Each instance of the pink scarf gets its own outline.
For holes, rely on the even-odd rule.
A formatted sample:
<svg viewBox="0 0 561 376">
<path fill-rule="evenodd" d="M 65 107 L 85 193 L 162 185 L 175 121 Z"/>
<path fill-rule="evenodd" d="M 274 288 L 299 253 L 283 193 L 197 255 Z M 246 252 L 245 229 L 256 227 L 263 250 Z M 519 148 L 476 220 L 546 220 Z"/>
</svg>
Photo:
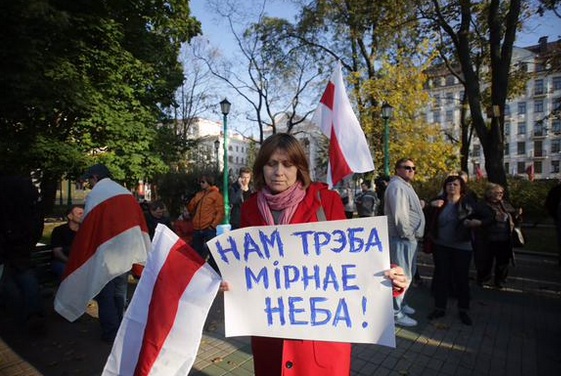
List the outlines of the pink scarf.
<svg viewBox="0 0 561 376">
<path fill-rule="evenodd" d="M 264 187 L 258 194 L 257 201 L 259 210 L 267 225 L 274 225 L 274 219 L 271 210 L 278 211 L 282 211 L 278 224 L 289 224 L 296 210 L 298 205 L 303 199 L 306 193 L 300 182 L 299 182 L 283 192 L 276 194 L 272 194 L 268 188 Z"/>
</svg>

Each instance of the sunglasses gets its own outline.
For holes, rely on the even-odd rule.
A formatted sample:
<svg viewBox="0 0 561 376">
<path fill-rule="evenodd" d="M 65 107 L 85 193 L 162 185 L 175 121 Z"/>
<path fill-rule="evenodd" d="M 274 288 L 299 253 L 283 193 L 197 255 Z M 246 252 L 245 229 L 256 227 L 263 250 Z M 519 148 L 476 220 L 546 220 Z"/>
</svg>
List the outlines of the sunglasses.
<svg viewBox="0 0 561 376">
<path fill-rule="evenodd" d="M 206 184 L 207 182 L 203 180 L 202 180 L 198 183 L 202 184 Z"/>
<path fill-rule="evenodd" d="M 400 166 L 401 168 L 406 170 L 409 171 L 416 171 L 416 167 L 414 166 Z"/>
</svg>

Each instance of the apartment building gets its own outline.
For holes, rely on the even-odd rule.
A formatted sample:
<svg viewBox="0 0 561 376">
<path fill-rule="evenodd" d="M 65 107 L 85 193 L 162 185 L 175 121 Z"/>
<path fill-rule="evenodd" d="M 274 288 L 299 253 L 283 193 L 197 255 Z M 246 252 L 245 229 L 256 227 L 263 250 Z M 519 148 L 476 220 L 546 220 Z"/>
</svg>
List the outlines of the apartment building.
<svg viewBox="0 0 561 376">
<path fill-rule="evenodd" d="M 508 101 L 505 107 L 505 125 L 504 130 L 505 150 L 504 159 L 505 169 L 510 176 L 528 177 L 527 171 L 532 171 L 537 179 L 561 179 L 560 165 L 561 157 L 561 70 L 554 68 L 550 62 L 552 56 L 556 56 L 559 62 L 561 58 L 561 39 L 554 42 L 548 42 L 547 37 L 539 38 L 538 44 L 521 48 L 515 47 L 513 53 L 513 63 L 519 69 L 528 72 L 530 77 L 526 84 L 523 94 Z M 433 100 L 430 108 L 426 110 L 427 122 L 440 124 L 443 130 L 451 140 L 460 140 L 460 119 L 464 89 L 459 80 L 444 69 L 435 69 L 430 72 L 427 88 Z M 485 171 L 485 162 L 482 147 L 475 134 L 470 147 L 469 162 L 469 174 L 475 174 L 477 170 Z"/>
</svg>

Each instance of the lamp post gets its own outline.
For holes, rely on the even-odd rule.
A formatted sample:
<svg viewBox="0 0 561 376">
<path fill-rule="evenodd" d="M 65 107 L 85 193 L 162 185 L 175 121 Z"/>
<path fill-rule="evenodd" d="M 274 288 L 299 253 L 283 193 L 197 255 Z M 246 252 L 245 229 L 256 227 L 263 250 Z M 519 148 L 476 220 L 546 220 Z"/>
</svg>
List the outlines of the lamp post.
<svg viewBox="0 0 561 376">
<path fill-rule="evenodd" d="M 389 147 L 389 138 L 390 134 L 389 129 L 389 121 L 393 114 L 393 110 L 394 110 L 392 106 L 385 102 L 381 108 L 381 115 L 384 122 L 384 173 L 386 176 L 390 176 L 390 169 L 389 162 L 390 158 Z"/>
<path fill-rule="evenodd" d="M 219 170 L 219 158 L 218 154 L 220 143 L 219 139 L 217 138 L 214 142 L 214 146 L 216 158 L 216 165 L 217 173 Z"/>
<path fill-rule="evenodd" d="M 229 172 L 228 163 L 228 152 L 227 154 L 228 146 L 227 123 L 227 116 L 230 110 L 231 104 L 226 98 L 220 102 L 221 110 L 223 117 L 223 121 L 224 127 L 223 131 L 224 135 L 223 150 L 224 150 L 223 161 L 223 185 L 224 207 L 224 213 L 225 213 L 223 222 L 224 226 L 229 224 L 229 213 L 230 215 L 229 197 L 228 170 Z"/>
</svg>

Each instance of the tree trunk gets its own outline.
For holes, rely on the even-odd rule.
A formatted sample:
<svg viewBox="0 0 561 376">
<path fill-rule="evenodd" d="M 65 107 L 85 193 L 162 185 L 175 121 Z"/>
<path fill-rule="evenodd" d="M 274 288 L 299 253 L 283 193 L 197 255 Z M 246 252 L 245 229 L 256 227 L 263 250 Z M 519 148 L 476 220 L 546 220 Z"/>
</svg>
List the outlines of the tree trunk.
<svg viewBox="0 0 561 376">
<path fill-rule="evenodd" d="M 50 175 L 45 174 L 41 180 L 41 184 L 40 184 L 42 200 L 43 210 L 44 215 L 46 216 L 50 214 L 53 214 L 56 197 L 57 188 L 61 177 L 57 177 Z"/>
</svg>

